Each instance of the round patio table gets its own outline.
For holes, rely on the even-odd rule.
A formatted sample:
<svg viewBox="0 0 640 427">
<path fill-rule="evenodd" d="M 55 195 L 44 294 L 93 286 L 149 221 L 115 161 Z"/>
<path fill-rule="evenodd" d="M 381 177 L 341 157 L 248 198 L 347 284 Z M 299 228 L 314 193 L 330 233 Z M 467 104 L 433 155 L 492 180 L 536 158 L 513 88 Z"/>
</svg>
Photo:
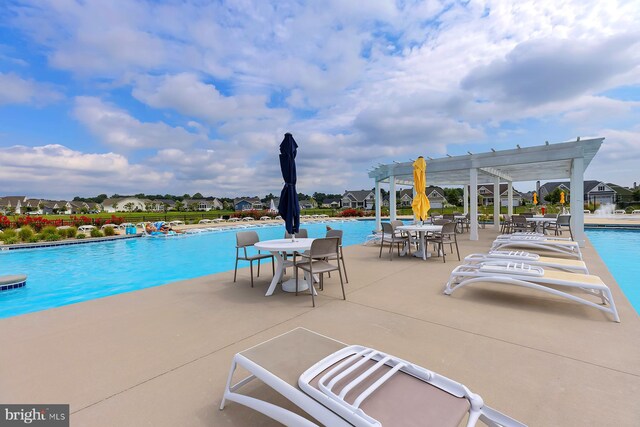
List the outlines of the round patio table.
<svg viewBox="0 0 640 427">
<path fill-rule="evenodd" d="M 314 239 L 312 238 L 295 238 L 295 240 L 288 238 L 286 239 L 278 239 L 262 241 L 258 242 L 253 246 L 257 249 L 271 252 L 275 258 L 276 264 L 275 274 L 267 291 L 265 296 L 269 296 L 273 294 L 278 283 L 281 281 L 285 266 L 292 266 L 293 262 L 285 261 L 285 256 L 287 253 L 302 252 L 309 250 Z M 296 292 L 296 287 L 295 278 L 292 278 L 281 284 L 284 292 Z M 298 281 L 298 292 L 310 289 L 305 276 L 305 278 Z"/>
<path fill-rule="evenodd" d="M 528 217 L 526 218 L 527 222 L 530 222 L 535 223 L 535 232 L 539 232 L 544 230 L 546 224 L 555 224 L 557 220 L 556 218 L 547 218 L 540 216 L 535 216 L 533 217 Z"/>
<path fill-rule="evenodd" d="M 426 232 L 438 232 L 442 230 L 442 225 L 421 224 L 414 224 L 412 225 L 405 225 L 396 227 L 397 230 L 405 231 L 409 232 L 414 231 L 419 233 L 418 244 L 418 251 L 413 254 L 414 256 L 423 258 L 424 261 L 432 255 L 426 251 L 425 236 Z M 410 243 L 410 241 L 402 251 L 401 255 L 406 255 L 408 251 Z"/>
</svg>

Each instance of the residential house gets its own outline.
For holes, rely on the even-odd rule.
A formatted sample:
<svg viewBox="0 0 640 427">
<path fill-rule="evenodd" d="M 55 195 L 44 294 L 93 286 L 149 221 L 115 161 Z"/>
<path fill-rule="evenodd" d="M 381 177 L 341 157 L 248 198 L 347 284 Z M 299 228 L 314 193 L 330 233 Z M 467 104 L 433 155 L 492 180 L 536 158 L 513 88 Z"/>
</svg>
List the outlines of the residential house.
<svg viewBox="0 0 640 427">
<path fill-rule="evenodd" d="M 398 193 L 396 197 L 397 204 L 401 207 L 411 207 L 413 200 L 413 189 L 403 189 L 398 192 Z"/>
<path fill-rule="evenodd" d="M 153 206 L 155 204 L 149 199 L 143 199 L 135 197 L 123 197 L 119 198 L 109 198 L 104 200 L 102 204 L 104 211 L 110 213 L 120 212 L 145 211 L 149 207 Z"/>
<path fill-rule="evenodd" d="M 436 186 L 427 186 L 425 190 L 425 194 L 429 200 L 431 208 L 442 208 L 446 202 L 446 199 L 443 188 Z"/>
<path fill-rule="evenodd" d="M 0 212 L 3 212 L 5 214 L 11 213 L 20 214 L 22 213 L 22 205 L 26 202 L 27 198 L 26 196 L 7 196 L 3 197 L 0 197 Z"/>
<path fill-rule="evenodd" d="M 374 208 L 375 203 L 375 196 L 372 190 L 346 190 L 342 197 L 342 208 L 361 208 L 366 210 Z"/>
<path fill-rule="evenodd" d="M 313 209 L 317 208 L 317 202 L 313 199 L 306 199 L 304 200 L 299 200 L 299 205 L 301 210 L 306 209 Z"/>
<path fill-rule="evenodd" d="M 586 180 L 584 183 L 584 199 L 585 203 L 607 204 L 615 204 L 618 200 L 618 191 L 622 197 L 628 196 L 627 191 L 621 187 L 614 184 L 610 185 L 601 181 L 593 180 Z M 570 191 L 570 184 L 569 180 L 564 182 L 548 182 L 539 187 L 539 199 L 543 201 L 545 196 L 553 192 L 556 188 L 560 188 L 561 191 L 564 191 L 567 202 L 569 201 Z"/>
<path fill-rule="evenodd" d="M 341 206 L 341 199 L 339 198 L 327 198 L 322 201 L 321 206 L 322 208 L 326 208 L 339 209 Z"/>
<path fill-rule="evenodd" d="M 493 205 L 495 196 L 494 193 L 494 184 L 482 184 L 478 186 L 478 195 L 483 197 L 481 199 L 481 205 L 486 206 Z M 498 197 L 500 198 L 500 206 L 504 207 L 508 206 L 508 184 L 504 183 L 505 184 L 500 184 L 499 189 L 500 193 Z M 518 206 L 522 204 L 523 194 L 519 192 L 515 189 L 513 189 L 513 199 L 512 206 Z"/>
<path fill-rule="evenodd" d="M 175 204 L 176 204 L 175 200 L 171 199 L 156 199 L 152 200 L 152 205 L 151 210 L 157 212 L 162 212 L 166 209 L 167 211 L 176 209 L 175 208 Z"/>
<path fill-rule="evenodd" d="M 264 205 L 258 197 L 246 197 L 242 198 L 234 198 L 234 210 L 238 211 L 249 210 L 259 210 L 264 209 Z"/>
<path fill-rule="evenodd" d="M 183 202 L 185 206 L 191 210 L 205 211 L 218 210 L 223 209 L 223 205 L 221 201 L 215 197 L 211 199 L 185 199 Z"/>
</svg>

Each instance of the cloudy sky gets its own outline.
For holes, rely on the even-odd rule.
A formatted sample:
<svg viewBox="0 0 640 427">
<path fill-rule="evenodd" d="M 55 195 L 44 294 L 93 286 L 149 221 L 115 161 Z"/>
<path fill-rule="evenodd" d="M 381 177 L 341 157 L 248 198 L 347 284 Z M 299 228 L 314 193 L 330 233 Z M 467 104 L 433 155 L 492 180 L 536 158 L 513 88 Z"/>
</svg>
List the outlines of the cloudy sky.
<svg viewBox="0 0 640 427">
<path fill-rule="evenodd" d="M 380 162 L 405 161 L 420 155 L 435 157 L 554 142 L 592 136 L 607 138 L 585 177 L 630 185 L 640 179 L 640 2 L 607 0 L 549 1 L 432 1 L 266 0 L 194 1 L 8 0 L 0 4 L 0 193 L 53 198 L 119 193 L 201 193 L 214 196 L 261 195 L 281 190 L 278 148 L 285 132 L 292 132 L 298 143 L 299 191 L 311 193 L 373 187 L 366 170 Z"/>
</svg>

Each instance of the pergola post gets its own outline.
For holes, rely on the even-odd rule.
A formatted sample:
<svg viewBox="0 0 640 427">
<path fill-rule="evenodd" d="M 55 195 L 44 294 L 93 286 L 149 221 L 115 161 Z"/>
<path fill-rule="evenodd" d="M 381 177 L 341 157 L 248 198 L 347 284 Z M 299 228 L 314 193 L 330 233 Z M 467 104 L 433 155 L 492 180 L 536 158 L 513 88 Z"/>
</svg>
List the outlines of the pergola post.
<svg viewBox="0 0 640 427">
<path fill-rule="evenodd" d="M 375 230 L 380 232 L 381 228 L 381 212 L 382 200 L 380 186 L 380 181 L 376 180 L 375 183 Z"/>
<path fill-rule="evenodd" d="M 574 239 L 582 248 L 585 244 L 584 223 L 584 157 L 577 157 L 572 160 L 571 170 L 570 191 L 570 201 L 571 227 Z"/>
<path fill-rule="evenodd" d="M 494 178 L 493 189 L 494 196 L 493 201 L 493 208 L 494 228 L 497 232 L 500 228 L 500 206 L 501 202 L 500 187 L 500 179 L 497 177 Z"/>
<path fill-rule="evenodd" d="M 512 181 L 508 181 L 507 185 L 508 185 L 507 189 L 508 195 L 508 200 L 507 205 L 508 203 L 507 211 L 509 216 L 513 216 L 513 185 Z"/>
<path fill-rule="evenodd" d="M 470 171 L 470 223 L 470 240 L 479 240 L 478 229 L 478 205 L 477 201 L 478 179 L 478 173 L 477 168 L 471 168 Z"/>
<path fill-rule="evenodd" d="M 463 200 L 464 198 L 463 205 L 463 211 L 466 216 L 469 212 L 469 190 L 468 185 L 465 184 L 463 190 Z"/>
<path fill-rule="evenodd" d="M 390 213 L 390 221 L 396 220 L 396 180 L 394 175 L 389 176 L 389 189 L 390 189 L 389 199 L 390 207 L 389 205 Z"/>
</svg>

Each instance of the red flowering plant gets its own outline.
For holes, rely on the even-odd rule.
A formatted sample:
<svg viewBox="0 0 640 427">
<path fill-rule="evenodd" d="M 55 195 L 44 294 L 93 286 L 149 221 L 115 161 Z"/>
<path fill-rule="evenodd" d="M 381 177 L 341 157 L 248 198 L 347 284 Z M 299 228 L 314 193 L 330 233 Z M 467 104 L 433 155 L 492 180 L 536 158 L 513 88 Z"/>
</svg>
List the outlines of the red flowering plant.
<svg viewBox="0 0 640 427">
<path fill-rule="evenodd" d="M 111 215 L 111 218 L 106 220 L 105 223 L 106 224 L 112 224 L 119 225 L 123 223 L 124 221 L 124 217 L 118 217 L 114 215 Z M 96 221 L 98 220 L 97 218 Z"/>
<path fill-rule="evenodd" d="M 0 216 L 0 228 L 5 229 L 10 227 L 11 223 L 11 222 L 7 216 L 1 215 Z"/>
<path fill-rule="evenodd" d="M 27 225 L 32 227 L 36 232 L 39 232 L 46 226 L 52 225 L 55 226 L 57 222 L 46 219 L 41 216 L 21 216 L 16 220 L 16 224 L 19 228 Z"/>
<path fill-rule="evenodd" d="M 354 209 L 348 208 L 350 209 L 346 209 L 339 213 L 339 216 L 344 217 L 362 217 L 364 216 L 364 212 L 360 209 Z"/>
</svg>

